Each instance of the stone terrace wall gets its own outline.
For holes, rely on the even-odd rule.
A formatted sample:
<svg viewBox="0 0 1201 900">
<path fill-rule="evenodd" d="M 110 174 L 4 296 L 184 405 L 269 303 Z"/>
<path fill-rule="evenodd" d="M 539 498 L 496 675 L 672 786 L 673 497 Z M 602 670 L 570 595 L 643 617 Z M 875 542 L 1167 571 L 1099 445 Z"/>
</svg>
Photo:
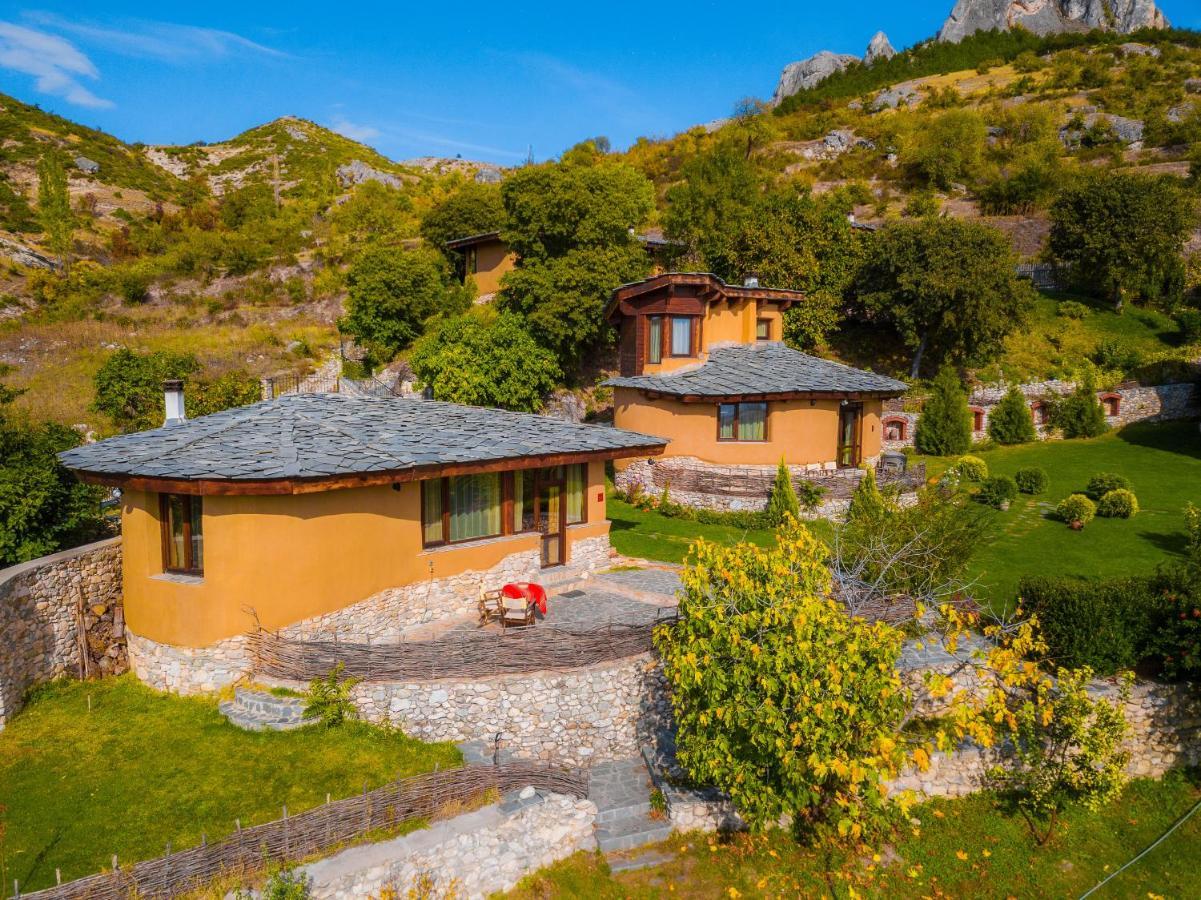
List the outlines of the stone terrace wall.
<svg viewBox="0 0 1201 900">
<path fill-rule="evenodd" d="M 249 675 L 252 662 L 243 636 L 237 636 L 203 648 L 185 648 L 157 642 L 127 631 L 130 668 L 142 682 L 155 689 L 185 695 L 214 692 Z"/>
<path fill-rule="evenodd" d="M 348 849 L 332 857 L 303 867 L 299 871 L 308 879 L 311 896 L 317 900 L 379 896 L 390 887 L 396 896 L 452 896 L 476 899 L 512 889 L 523 876 L 578 852 L 595 848 L 594 822 L 598 811 L 592 802 L 528 789 L 506 796 L 501 802 L 388 841 Z"/>
<path fill-rule="evenodd" d="M 667 486 L 670 500 L 687 506 L 725 511 L 757 511 L 765 508 L 777 473 L 777 466 L 747 465 L 716 465 L 691 457 L 664 457 L 654 460 L 637 460 L 616 473 L 614 486 L 623 491 L 640 490 L 649 496 L 659 496 Z M 826 492 L 816 509 L 801 512 L 804 518 L 827 518 L 845 512 L 852 494 L 864 472 L 857 468 L 838 468 L 833 463 L 789 467 L 797 490 L 808 484 L 820 485 Z M 909 492 L 921 482 L 923 475 L 913 472 L 900 476 L 878 473 L 880 484 L 888 484 L 899 480 Z M 867 463 L 874 466 L 876 459 L 869 459 Z"/>
<path fill-rule="evenodd" d="M 89 670 L 98 674 L 117 674 L 127 667 L 122 603 L 120 541 L 115 538 L 40 558 L 0 571 L 0 631 L 4 644 L 0 657 L 0 729 L 18 710 L 24 694 L 31 686 L 63 675 L 81 675 L 80 626 L 82 622 L 89 654 Z"/>
<path fill-rule="evenodd" d="M 388 721 L 421 740 L 462 742 L 480 740 L 490 744 L 499 733 L 502 751 L 518 757 L 583 766 L 595 761 L 632 757 L 669 716 L 669 702 L 665 683 L 656 658 L 649 653 L 577 669 L 480 678 L 444 679 L 416 682 L 363 682 L 353 690 L 354 699 L 364 718 L 374 722 Z"/>
<path fill-rule="evenodd" d="M 1119 397 L 1118 413 L 1105 419 L 1114 428 L 1137 422 L 1157 422 L 1183 419 L 1201 415 L 1201 388 L 1193 382 L 1152 386 L 1130 384 L 1120 385 L 1113 391 L 1097 391 L 1099 399 L 1115 394 Z M 885 450 L 899 450 L 912 445 L 918 413 L 911 409 L 906 411 L 903 399 L 886 401 L 881 419 L 886 437 L 892 421 L 904 422 L 904 439 L 882 441 Z M 1007 385 L 990 385 L 977 388 L 969 398 L 969 405 L 983 413 L 980 429 L 974 432 L 974 440 L 986 439 L 989 418 L 993 409 L 1007 390 Z M 1054 380 L 1018 385 L 1030 405 L 1041 399 L 1065 397 L 1075 389 L 1075 382 Z M 1041 439 L 1054 436 L 1047 428 L 1040 426 L 1036 429 Z"/>
</svg>

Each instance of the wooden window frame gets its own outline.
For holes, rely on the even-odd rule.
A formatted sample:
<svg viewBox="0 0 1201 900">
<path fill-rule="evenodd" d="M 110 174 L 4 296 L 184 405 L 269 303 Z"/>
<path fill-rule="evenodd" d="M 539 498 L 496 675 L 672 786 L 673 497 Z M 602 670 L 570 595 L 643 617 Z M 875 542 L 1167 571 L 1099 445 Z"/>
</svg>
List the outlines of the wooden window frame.
<svg viewBox="0 0 1201 900">
<path fill-rule="evenodd" d="M 450 478 L 463 476 L 447 476 L 420 481 L 420 522 L 423 550 L 496 539 L 517 534 L 539 534 L 537 523 L 540 519 L 542 467 L 523 468 L 523 477 L 534 478 L 533 502 L 535 527 L 524 530 L 515 520 L 515 481 L 514 472 L 499 472 L 501 483 L 501 530 L 498 534 L 484 535 L 458 540 L 450 540 Z M 426 493 L 434 481 L 439 483 L 441 506 L 441 523 L 443 540 L 430 542 L 425 540 L 425 527 Z M 562 466 L 575 465 L 584 466 L 582 495 L 581 521 L 562 524 L 583 525 L 589 523 L 589 492 L 587 463 L 569 463 Z M 562 508 L 561 516 L 566 518 L 566 475 L 561 480 L 562 494 L 561 504 Z M 558 484 L 560 479 L 551 479 Z"/>
<path fill-rule="evenodd" d="M 768 443 L 770 439 L 769 423 L 770 419 L 770 403 L 766 401 L 739 401 L 718 403 L 716 409 L 716 429 L 717 441 L 723 443 Z M 740 436 L 741 418 L 741 405 L 754 403 L 764 405 L 764 437 L 757 439 L 745 439 Z M 733 437 L 725 438 L 721 436 L 721 408 L 726 406 L 733 406 L 735 410 L 733 425 Z"/>
<path fill-rule="evenodd" d="M 647 333 L 647 348 L 646 355 L 648 364 L 655 365 L 661 364 L 664 354 L 664 320 L 667 316 L 657 314 L 645 316 Z M 659 342 L 652 341 L 653 334 L 652 321 L 657 321 L 659 325 Z"/>
<path fill-rule="evenodd" d="M 882 426 L 884 430 L 884 440 L 900 442 L 908 440 L 909 430 L 909 421 L 901 417 L 889 417 L 882 420 Z M 887 430 L 890 426 L 899 428 L 899 437 L 895 438 L 887 438 Z"/>
<path fill-rule="evenodd" d="M 986 417 L 985 410 L 979 407 L 968 407 L 973 417 L 973 433 L 983 433 L 986 429 Z"/>
<path fill-rule="evenodd" d="M 770 318 L 760 317 L 756 319 L 756 341 L 772 341 L 772 326 L 773 320 Z M 759 331 L 761 326 L 765 328 L 767 334 L 761 335 Z"/>
<path fill-rule="evenodd" d="M 199 496 L 183 494 L 161 493 L 159 499 L 162 559 L 164 573 L 202 577 L 204 572 L 203 565 L 195 566 L 192 528 L 193 504 L 200 504 L 200 520 L 202 524 L 201 531 L 203 535 L 203 499 Z M 184 511 L 183 531 L 184 557 L 186 565 L 182 567 L 173 567 L 170 563 L 170 546 L 171 536 L 169 518 L 169 505 L 171 496 L 181 498 Z"/>
<path fill-rule="evenodd" d="M 664 317 L 667 321 L 669 327 L 663 329 L 664 341 L 664 356 L 676 359 L 695 358 L 698 354 L 699 332 L 699 316 L 670 314 Z M 673 349 L 672 335 L 674 328 L 674 323 L 677 319 L 689 321 L 689 352 L 681 354 L 675 353 Z"/>
</svg>

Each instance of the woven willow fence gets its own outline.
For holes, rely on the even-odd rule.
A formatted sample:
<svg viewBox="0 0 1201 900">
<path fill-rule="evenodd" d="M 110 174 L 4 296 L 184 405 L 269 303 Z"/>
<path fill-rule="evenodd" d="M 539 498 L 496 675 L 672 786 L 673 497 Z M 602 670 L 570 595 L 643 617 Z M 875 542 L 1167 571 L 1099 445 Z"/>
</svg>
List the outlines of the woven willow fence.
<svg viewBox="0 0 1201 900">
<path fill-rule="evenodd" d="M 462 812 L 465 806 L 480 801 L 490 789 L 503 793 L 529 785 L 551 792 L 578 797 L 586 797 L 586 780 L 583 775 L 532 763 L 513 762 L 494 766 L 480 766 L 437 772 L 398 781 L 362 795 L 330 803 L 297 815 L 285 817 L 267 824 L 238 830 L 227 839 L 53 887 L 19 896 L 32 900 L 122 900 L 134 896 L 141 898 L 172 897 L 200 887 L 221 876 L 247 876 L 263 870 L 268 863 L 290 864 L 335 849 L 369 832 L 392 828 L 409 820 L 445 818 Z"/>
<path fill-rule="evenodd" d="M 263 630 L 249 633 L 249 646 L 258 675 L 303 681 L 328 675 L 338 663 L 343 664 L 345 674 L 369 681 L 394 680 L 429 680 L 452 677 L 480 677 L 582 667 L 646 653 L 652 649 L 652 637 L 656 623 L 673 621 L 674 611 L 657 622 L 635 625 L 612 625 L 582 632 L 540 627 L 498 632 L 458 633 L 448 637 L 426 641 L 372 645 L 326 641 L 291 640 Z"/>
</svg>

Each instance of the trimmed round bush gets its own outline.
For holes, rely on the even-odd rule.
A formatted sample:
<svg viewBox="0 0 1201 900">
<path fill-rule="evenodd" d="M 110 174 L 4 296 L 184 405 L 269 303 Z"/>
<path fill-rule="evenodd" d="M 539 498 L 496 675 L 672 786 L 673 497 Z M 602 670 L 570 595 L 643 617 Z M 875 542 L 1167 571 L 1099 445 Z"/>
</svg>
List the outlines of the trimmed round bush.
<svg viewBox="0 0 1201 900">
<path fill-rule="evenodd" d="M 1084 494 L 1073 494 L 1060 502 L 1056 509 L 1057 517 L 1066 523 L 1074 526 L 1077 522 L 1081 528 L 1094 518 L 1096 511 L 1096 504 Z"/>
<path fill-rule="evenodd" d="M 986 463 L 978 457 L 970 455 L 964 455 L 959 458 L 953 467 L 956 474 L 962 481 L 981 482 L 988 478 L 988 468 Z"/>
<path fill-rule="evenodd" d="M 1091 309 L 1086 305 L 1077 301 L 1068 300 L 1059 302 L 1057 308 L 1057 315 L 1064 318 L 1075 319 L 1077 320 L 1085 318 L 1091 315 Z"/>
<path fill-rule="evenodd" d="M 1086 494 L 1094 500 L 1099 500 L 1107 493 L 1117 490 L 1131 490 L 1131 483 L 1125 476 L 1115 473 L 1097 473 L 1091 477 L 1087 485 Z"/>
<path fill-rule="evenodd" d="M 1126 519 L 1130 518 L 1138 512 L 1138 502 L 1134 493 L 1127 489 L 1120 488 L 1107 492 L 1102 496 L 1097 505 L 1097 515 L 1106 518 L 1119 518 Z"/>
<path fill-rule="evenodd" d="M 1029 467 L 1018 470 L 1015 474 L 1014 479 L 1019 491 L 1026 494 L 1035 495 L 1044 493 L 1047 489 L 1049 484 L 1049 477 L 1047 472 L 1040 467 Z"/>
<path fill-rule="evenodd" d="M 1018 485 L 1012 477 L 1002 475 L 985 479 L 977 495 L 977 499 L 993 508 L 1004 509 L 1018 496 Z"/>
</svg>

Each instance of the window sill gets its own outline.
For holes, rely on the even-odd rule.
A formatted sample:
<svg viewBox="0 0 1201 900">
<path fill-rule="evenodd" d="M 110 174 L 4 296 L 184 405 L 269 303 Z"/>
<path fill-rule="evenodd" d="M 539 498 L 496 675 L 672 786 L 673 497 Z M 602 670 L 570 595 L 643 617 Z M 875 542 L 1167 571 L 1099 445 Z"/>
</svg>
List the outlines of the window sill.
<svg viewBox="0 0 1201 900">
<path fill-rule="evenodd" d="M 204 580 L 203 576 L 166 572 L 151 576 L 151 580 L 163 581 L 177 584 L 190 585 L 200 585 L 204 584 Z"/>
<path fill-rule="evenodd" d="M 468 549 L 507 542 L 513 542 L 539 535 L 538 531 L 525 531 L 507 535 L 496 536 L 423 547 L 421 551 L 425 554 L 438 554 L 453 551 Z"/>
</svg>

